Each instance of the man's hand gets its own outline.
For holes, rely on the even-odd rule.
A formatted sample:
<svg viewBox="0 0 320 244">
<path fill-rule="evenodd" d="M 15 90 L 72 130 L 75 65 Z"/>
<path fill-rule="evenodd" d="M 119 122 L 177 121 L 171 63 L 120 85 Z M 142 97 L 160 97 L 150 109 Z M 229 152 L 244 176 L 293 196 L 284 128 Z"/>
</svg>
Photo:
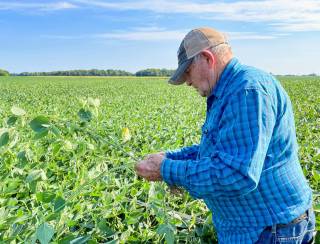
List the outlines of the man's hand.
<svg viewBox="0 0 320 244">
<path fill-rule="evenodd" d="M 165 153 L 163 152 L 159 152 L 161 153 L 151 154 L 146 156 L 144 160 L 138 162 L 135 166 L 135 170 L 137 174 L 138 175 L 144 178 L 149 181 L 161 181 L 162 177 L 160 172 L 161 164 L 164 158 L 165 158 Z"/>
<path fill-rule="evenodd" d="M 147 155 L 142 161 L 138 162 L 135 166 L 136 173 L 140 176 L 150 181 L 161 181 L 162 179 L 160 172 L 161 165 L 162 161 L 165 157 L 165 153 L 163 152 L 159 152 L 159 153 Z M 175 186 L 174 186 L 169 187 L 171 195 L 180 195 L 180 197 L 183 193 L 183 189 Z"/>
<path fill-rule="evenodd" d="M 174 186 L 170 186 L 172 187 L 169 187 L 170 191 L 171 194 L 177 196 L 182 196 L 184 192 L 183 189 L 183 188 L 178 187 Z"/>
</svg>

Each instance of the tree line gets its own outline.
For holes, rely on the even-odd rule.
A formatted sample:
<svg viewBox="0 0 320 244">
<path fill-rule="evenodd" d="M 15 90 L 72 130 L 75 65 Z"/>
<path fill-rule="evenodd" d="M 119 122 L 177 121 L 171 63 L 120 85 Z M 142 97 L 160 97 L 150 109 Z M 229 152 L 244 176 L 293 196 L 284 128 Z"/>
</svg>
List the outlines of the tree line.
<svg viewBox="0 0 320 244">
<path fill-rule="evenodd" d="M 166 77 L 172 76 L 175 70 L 171 69 L 164 69 L 148 68 L 150 69 L 146 69 L 138 71 L 134 73 L 129 72 L 122 70 L 107 69 L 107 70 L 92 69 L 88 70 L 70 70 L 62 71 L 40 72 L 29 72 L 15 73 L 11 73 L 6 70 L 2 69 L 0 69 L 0 76 L 56 76 L 168 76 Z M 306 74 L 306 76 L 318 76 L 318 74 L 314 73 L 309 73 L 311 74 Z M 295 75 L 289 74 L 287 75 L 276 75 L 279 76 L 297 76 Z"/>
<path fill-rule="evenodd" d="M 165 69 L 160 69 L 150 68 L 152 69 L 147 69 L 138 71 L 134 74 L 137 76 L 172 76 L 175 70 Z"/>
<path fill-rule="evenodd" d="M 9 76 L 10 74 L 8 71 L 1 69 L 0 70 L 0 76 Z"/>
<path fill-rule="evenodd" d="M 128 72 L 123 70 L 115 70 L 111 69 L 103 70 L 96 69 L 84 70 L 70 70 L 62 71 L 40 72 L 30 72 L 14 73 L 10 74 L 8 71 L 2 70 L 0 68 L 0 76 L 6 76 L 10 75 L 15 76 L 170 76 L 173 74 L 174 70 L 166 69 L 157 69 L 153 68 L 151 69 L 146 69 L 138 71 L 135 73 Z"/>
</svg>

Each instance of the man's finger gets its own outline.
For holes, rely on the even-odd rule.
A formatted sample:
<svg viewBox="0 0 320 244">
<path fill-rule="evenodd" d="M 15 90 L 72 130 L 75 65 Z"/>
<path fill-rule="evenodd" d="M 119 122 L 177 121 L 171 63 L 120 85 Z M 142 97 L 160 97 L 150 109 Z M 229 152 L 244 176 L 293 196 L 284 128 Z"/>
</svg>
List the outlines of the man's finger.
<svg viewBox="0 0 320 244">
<path fill-rule="evenodd" d="M 171 187 L 170 188 L 170 193 L 177 196 L 180 195 L 184 194 L 183 193 L 183 189 L 179 187 L 173 186 Z"/>
<path fill-rule="evenodd" d="M 144 159 L 145 160 L 147 160 L 153 158 L 153 157 L 161 155 L 161 156 L 165 156 L 165 153 L 163 152 L 157 152 L 159 153 L 150 154 L 146 155 Z"/>
<path fill-rule="evenodd" d="M 146 164 L 145 162 L 147 161 L 143 160 L 139 162 L 135 165 L 135 170 L 139 176 L 140 175 L 143 174 L 146 170 Z"/>
</svg>

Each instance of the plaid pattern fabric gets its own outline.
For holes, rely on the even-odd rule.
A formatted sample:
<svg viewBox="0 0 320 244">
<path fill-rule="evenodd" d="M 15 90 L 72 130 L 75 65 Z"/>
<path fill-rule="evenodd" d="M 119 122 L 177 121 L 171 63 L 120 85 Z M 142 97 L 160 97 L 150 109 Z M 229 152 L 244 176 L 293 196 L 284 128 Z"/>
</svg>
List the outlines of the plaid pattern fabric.
<svg viewBox="0 0 320 244">
<path fill-rule="evenodd" d="M 235 57 L 226 67 L 211 95 L 207 100 L 207 111 L 206 120 L 202 128 L 202 136 L 199 144 L 173 151 L 167 151 L 161 167 L 161 173 L 164 181 L 170 185 L 183 186 L 193 197 L 203 199 L 213 214 L 213 221 L 218 234 L 219 243 L 253 243 L 259 239 L 259 235 L 265 227 L 278 223 L 287 223 L 300 215 L 312 205 L 312 193 L 303 174 L 298 158 L 298 151 L 292 106 L 289 98 L 279 82 L 272 76 L 252 67 L 242 65 Z"/>
</svg>

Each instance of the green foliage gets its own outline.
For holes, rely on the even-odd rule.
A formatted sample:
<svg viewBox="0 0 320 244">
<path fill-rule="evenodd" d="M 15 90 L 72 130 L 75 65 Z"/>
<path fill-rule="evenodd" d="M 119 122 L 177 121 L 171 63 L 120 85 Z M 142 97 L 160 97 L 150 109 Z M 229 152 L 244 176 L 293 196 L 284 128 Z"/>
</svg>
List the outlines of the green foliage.
<svg viewBox="0 0 320 244">
<path fill-rule="evenodd" d="M 133 74 L 129 72 L 121 70 L 114 70 L 110 69 L 106 70 L 90 69 L 92 70 L 72 70 L 62 71 L 42 72 L 23 72 L 17 75 L 20 76 L 132 76 Z"/>
<path fill-rule="evenodd" d="M 0 70 L 0 76 L 10 76 L 10 73 L 8 71 L 1 69 Z"/>
<path fill-rule="evenodd" d="M 159 69 L 151 68 L 149 69 L 148 69 L 137 71 L 135 75 L 138 76 L 172 76 L 175 70 L 163 69 Z"/>
<path fill-rule="evenodd" d="M 126 71 L 120 70 L 111 70 L 113 69 L 103 70 L 94 69 L 88 70 L 71 70 L 63 71 L 41 72 L 23 72 L 19 74 L 15 74 L 18 76 L 135 76 L 171 76 L 174 72 L 176 70 L 149 68 L 151 69 L 146 69 L 138 71 L 134 74 Z M 0 71 L 0 76 L 1 74 L 1 69 Z"/>
<path fill-rule="evenodd" d="M 49 122 L 50 123 L 48 118 L 40 115 L 35 118 L 30 122 L 30 126 L 36 133 L 40 133 L 44 131 L 47 131 L 50 126 Z"/>
<path fill-rule="evenodd" d="M 175 229 L 172 225 L 168 224 L 161 224 L 157 229 L 157 233 L 160 235 L 164 235 L 165 237 L 166 242 L 169 244 L 173 244 L 174 242 L 174 235 Z"/>
<path fill-rule="evenodd" d="M 42 223 L 38 228 L 36 232 L 37 239 L 39 240 L 41 244 L 48 244 L 53 236 L 54 234 L 54 230 L 49 224 L 45 223 Z"/>
<path fill-rule="evenodd" d="M 217 243 L 211 221 L 211 216 L 203 202 L 193 200 L 186 192 L 180 196 L 172 196 L 164 183 L 149 183 L 138 178 L 133 170 L 134 163 L 146 154 L 166 149 L 173 149 L 199 142 L 201 126 L 205 116 L 205 100 L 201 98 L 191 89 L 185 86 L 174 87 L 167 85 L 165 78 L 128 78 L 114 77 L 110 78 L 66 77 L 2 77 L 0 81 L 0 179 L 0 243 L 174 243 Z M 291 98 L 294 108 L 302 167 L 314 191 L 315 211 L 320 222 L 320 173 L 319 80 L 315 77 L 281 77 L 282 81 Z"/>
<path fill-rule="evenodd" d="M 92 119 L 92 113 L 88 110 L 86 110 L 82 108 L 82 109 L 79 110 L 78 114 L 79 118 L 83 121 L 88 122 Z"/>
<path fill-rule="evenodd" d="M 8 130 L 4 129 L 3 128 L 0 132 L 0 147 L 7 145 L 9 141 L 9 134 Z"/>
<path fill-rule="evenodd" d="M 16 116 L 22 116 L 26 114 L 25 110 L 22 109 L 18 107 L 14 106 L 11 108 L 12 115 L 13 114 Z"/>
</svg>

